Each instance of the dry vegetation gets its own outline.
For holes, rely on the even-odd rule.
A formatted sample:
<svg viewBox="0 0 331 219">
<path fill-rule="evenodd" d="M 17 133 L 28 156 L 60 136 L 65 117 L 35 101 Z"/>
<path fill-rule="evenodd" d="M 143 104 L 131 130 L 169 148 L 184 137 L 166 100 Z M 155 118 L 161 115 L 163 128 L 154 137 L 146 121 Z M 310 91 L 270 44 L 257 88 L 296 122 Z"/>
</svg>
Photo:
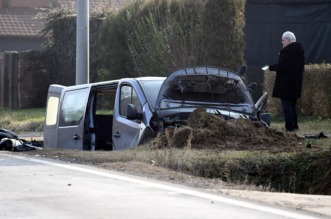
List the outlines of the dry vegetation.
<svg viewBox="0 0 331 219">
<path fill-rule="evenodd" d="M 275 129 L 267 127 L 262 121 L 250 121 L 246 119 L 226 120 L 221 117 L 209 114 L 202 108 L 198 109 L 192 113 L 187 126 L 166 131 L 165 135 L 158 136 L 153 142 L 157 148 L 164 147 L 169 147 L 203 149 L 230 150 L 248 150 L 273 152 L 296 151 L 298 148 L 298 137 L 292 133 L 285 133 Z"/>
<path fill-rule="evenodd" d="M 4 128 L 12 131 L 17 133 L 32 132 L 41 132 L 43 131 L 45 116 L 45 109 L 17 109 L 19 110 L 6 109 L 0 108 L 0 128 Z"/>
<path fill-rule="evenodd" d="M 277 128 L 268 128 L 260 122 L 254 122 L 247 120 L 226 120 L 207 113 L 202 109 L 198 109 L 192 114 L 187 126 L 166 131 L 163 135 L 159 135 L 150 143 L 134 149 L 119 151 L 100 151 L 40 150 L 27 153 L 36 156 L 41 156 L 59 159 L 71 162 L 93 165 L 103 168 L 122 171 L 164 180 L 168 180 L 200 187 L 235 186 L 256 186 L 255 189 L 261 189 L 271 191 L 280 191 L 310 194 L 331 194 L 331 184 L 330 139 L 304 139 L 293 133 L 284 133 Z M 312 147 L 307 148 L 308 142 Z"/>
</svg>

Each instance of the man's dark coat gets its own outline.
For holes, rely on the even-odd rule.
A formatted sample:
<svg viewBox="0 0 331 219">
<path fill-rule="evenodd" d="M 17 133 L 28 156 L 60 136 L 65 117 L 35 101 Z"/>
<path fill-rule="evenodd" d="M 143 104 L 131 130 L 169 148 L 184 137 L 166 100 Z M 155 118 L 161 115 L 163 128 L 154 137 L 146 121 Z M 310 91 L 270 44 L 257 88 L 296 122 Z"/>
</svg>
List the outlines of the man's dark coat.
<svg viewBox="0 0 331 219">
<path fill-rule="evenodd" d="M 280 51 L 279 60 L 278 64 L 270 65 L 268 70 L 276 71 L 276 76 L 275 83 L 272 95 L 272 97 L 285 99 L 289 99 L 300 98 L 301 96 L 302 85 L 304 68 L 305 60 L 304 52 L 303 48 L 300 43 L 294 42 L 288 45 Z"/>
</svg>

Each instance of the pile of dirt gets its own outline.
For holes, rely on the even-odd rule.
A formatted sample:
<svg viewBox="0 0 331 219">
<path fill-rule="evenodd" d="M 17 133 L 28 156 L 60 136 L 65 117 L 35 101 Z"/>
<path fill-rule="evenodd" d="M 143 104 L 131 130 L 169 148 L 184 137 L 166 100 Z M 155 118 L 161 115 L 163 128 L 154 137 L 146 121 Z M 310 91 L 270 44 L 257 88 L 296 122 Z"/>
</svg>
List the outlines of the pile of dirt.
<svg viewBox="0 0 331 219">
<path fill-rule="evenodd" d="M 186 126 L 167 130 L 166 132 L 158 136 L 153 142 L 155 146 L 160 147 L 168 146 L 170 147 L 204 149 L 221 149 L 244 150 L 267 150 L 271 152 L 288 152 L 295 151 L 298 149 L 300 141 L 297 135 L 293 133 L 287 133 L 268 127 L 261 121 L 253 121 L 246 119 L 229 119 L 227 120 L 222 117 L 212 114 L 207 113 L 206 110 L 202 108 L 197 108 L 191 115 Z"/>
</svg>

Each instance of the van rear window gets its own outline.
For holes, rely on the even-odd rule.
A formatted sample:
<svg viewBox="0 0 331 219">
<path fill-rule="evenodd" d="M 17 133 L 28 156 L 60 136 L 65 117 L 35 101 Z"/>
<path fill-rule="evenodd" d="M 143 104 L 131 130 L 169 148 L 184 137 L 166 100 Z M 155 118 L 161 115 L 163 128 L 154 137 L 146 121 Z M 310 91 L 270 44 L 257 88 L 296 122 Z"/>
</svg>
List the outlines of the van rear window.
<svg viewBox="0 0 331 219">
<path fill-rule="evenodd" d="M 58 113 L 58 109 L 59 99 L 60 98 L 56 97 L 50 96 L 52 97 L 49 97 L 47 104 L 46 122 L 47 127 L 48 126 L 55 125 Z"/>
</svg>

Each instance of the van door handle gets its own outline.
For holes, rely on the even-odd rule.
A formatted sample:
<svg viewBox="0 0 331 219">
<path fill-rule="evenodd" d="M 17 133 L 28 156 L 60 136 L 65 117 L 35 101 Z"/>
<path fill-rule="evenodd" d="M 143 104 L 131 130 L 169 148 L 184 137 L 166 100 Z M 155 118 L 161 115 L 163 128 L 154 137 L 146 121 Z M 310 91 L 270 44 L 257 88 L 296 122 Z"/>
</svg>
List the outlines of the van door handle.
<svg viewBox="0 0 331 219">
<path fill-rule="evenodd" d="M 122 135 L 118 132 L 116 132 L 113 136 L 117 138 L 118 138 Z"/>
<path fill-rule="evenodd" d="M 79 140 L 80 137 L 76 134 L 73 136 L 74 141 L 75 140 Z"/>
</svg>

